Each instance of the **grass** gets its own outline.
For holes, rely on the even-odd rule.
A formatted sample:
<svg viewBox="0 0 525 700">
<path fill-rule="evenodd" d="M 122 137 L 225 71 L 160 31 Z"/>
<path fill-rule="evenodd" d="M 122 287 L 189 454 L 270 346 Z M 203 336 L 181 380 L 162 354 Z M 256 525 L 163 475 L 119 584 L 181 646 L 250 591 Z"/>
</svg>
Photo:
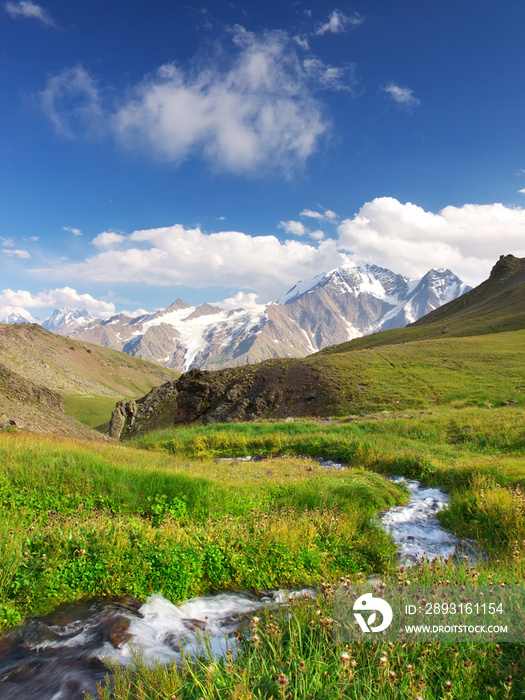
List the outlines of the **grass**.
<svg viewBox="0 0 525 700">
<path fill-rule="evenodd" d="M 95 428 L 109 421 L 117 401 L 115 397 L 99 396 L 88 396 L 68 394 L 69 395 L 62 394 L 62 400 L 64 404 L 66 414 L 73 416 L 82 423 L 91 428 Z"/>
<path fill-rule="evenodd" d="M 389 410 L 410 410 L 449 405 L 453 401 L 461 401 L 474 406 L 501 405 L 511 401 L 523 402 L 525 398 L 524 368 L 525 364 L 525 330 L 469 337 L 453 338 L 445 336 L 438 339 L 414 340 L 414 332 L 421 329 L 407 328 L 403 332 L 412 332 L 409 342 L 404 342 L 402 337 L 392 336 L 398 341 L 394 344 L 381 345 L 376 334 L 374 347 L 366 348 L 366 338 L 325 350 L 305 360 L 321 369 L 325 388 L 334 397 L 331 409 L 332 415 Z"/>
<path fill-rule="evenodd" d="M 412 583 L 522 584 L 525 576 L 525 451 L 523 404 L 479 407 L 457 397 L 450 406 L 417 412 L 387 413 L 344 421 L 303 421 L 197 426 L 155 432 L 122 446 L 74 442 L 14 433 L 0 435 L 0 572 L 0 622 L 8 628 L 27 615 L 47 612 L 57 604 L 84 596 L 132 594 L 142 599 L 158 590 L 175 602 L 214 590 L 320 586 L 326 591 L 336 582 L 357 583 L 373 573 L 392 583 L 410 578 Z M 522 645 L 430 644 L 420 645 L 344 644 L 333 639 L 329 594 L 317 601 L 298 601 L 284 615 L 262 616 L 257 629 L 239 630 L 240 650 L 234 657 L 215 661 L 200 659 L 175 667 L 152 667 L 140 662 L 132 669 L 116 671 L 113 687 L 100 687 L 99 698 L 107 700 L 230 698 L 242 699 L 317 698 L 520 698 L 525 692 Z M 406 498 L 405 490 L 381 477 L 383 473 L 401 473 L 447 487 L 452 496 L 451 508 L 441 515 L 444 524 L 459 535 L 477 538 L 490 559 L 476 568 L 425 565 L 397 572 L 393 548 L 387 536 L 373 525 L 374 513 Z M 318 456 L 349 462 L 348 471 L 326 471 L 313 459 Z M 262 461 L 223 460 L 249 454 L 266 455 Z"/>
<path fill-rule="evenodd" d="M 123 700 L 173 698 L 179 700 L 224 698 L 242 700 L 280 698 L 328 700 L 343 698 L 387 699 L 404 698 L 431 700 L 517 698 L 525 691 L 523 676 L 525 662 L 522 645 L 474 644 L 467 642 L 457 646 L 442 643 L 390 644 L 381 641 L 347 645 L 335 639 L 330 585 L 326 585 L 314 606 L 313 601 L 297 599 L 279 613 L 264 613 L 239 633 L 239 653 L 211 663 L 203 658 L 177 666 L 152 668 L 139 660 L 133 670 L 116 669 L 112 688 L 100 686 L 99 700 Z M 453 574 L 446 567 L 433 571 L 435 577 Z"/>
<path fill-rule="evenodd" d="M 375 474 L 359 469 L 333 473 L 318 468 L 308 473 L 303 460 L 290 458 L 265 462 L 265 480 L 249 469 L 240 480 L 239 469 L 232 464 L 218 475 L 216 462 L 202 460 L 196 468 L 165 455 L 112 445 L 102 446 L 13 434 L 0 436 L 0 506 L 2 513 L 0 528 L 4 576 L 0 590 L 0 623 L 9 626 L 29 614 L 44 613 L 58 603 L 86 596 L 130 593 L 142 599 L 159 590 L 174 601 L 220 588 L 262 589 L 318 583 L 323 577 L 336 577 L 350 570 L 373 572 L 394 567 L 394 550 L 386 535 L 371 523 L 373 512 L 405 500 L 405 490 Z M 242 480 L 240 489 L 231 487 Z"/>
</svg>

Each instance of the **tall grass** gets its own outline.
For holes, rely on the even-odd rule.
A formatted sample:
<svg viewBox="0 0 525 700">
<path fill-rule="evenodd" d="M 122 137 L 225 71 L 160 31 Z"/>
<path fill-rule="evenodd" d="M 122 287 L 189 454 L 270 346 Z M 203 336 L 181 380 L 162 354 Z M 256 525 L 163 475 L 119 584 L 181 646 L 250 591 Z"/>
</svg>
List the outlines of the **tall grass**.
<svg viewBox="0 0 525 700">
<path fill-rule="evenodd" d="M 459 644 L 384 642 L 379 638 L 369 642 L 345 644 L 333 635 L 337 620 L 333 621 L 332 586 L 324 583 L 317 601 L 296 598 L 278 612 L 267 611 L 240 628 L 231 650 L 224 659 L 212 660 L 204 656 L 195 660 L 187 660 L 180 666 L 152 666 L 139 659 L 133 669 L 115 668 L 112 684 L 101 684 L 98 696 L 100 700 L 137 700 L 141 698 L 211 699 L 277 700 L 281 698 L 330 700 L 348 698 L 376 700 L 411 699 L 456 700 L 520 698 L 525 692 L 525 657 L 522 645 L 475 644 L 464 638 Z M 477 572 L 464 567 L 459 572 L 451 565 L 435 565 L 410 571 L 411 580 L 432 577 L 435 583 L 447 585 Z M 407 581 L 407 571 L 397 576 L 400 583 Z M 343 586 L 351 582 L 350 578 L 342 580 Z"/>
<path fill-rule="evenodd" d="M 215 589 L 238 588 L 257 590 L 283 586 L 300 586 L 353 571 L 377 572 L 394 567 L 394 549 L 387 536 L 371 524 L 372 513 L 406 499 L 404 489 L 372 473 L 354 469 L 343 472 L 306 472 L 302 460 L 283 460 L 268 463 L 277 473 L 263 481 L 253 478 L 242 488 L 232 488 L 240 480 L 235 474 L 206 478 L 191 473 L 186 465 L 170 457 L 116 446 L 108 447 L 26 436 L 0 434 L 0 511 L 2 515 L 2 545 L 0 549 L 0 625 L 9 626 L 26 615 L 47 611 L 59 602 L 86 596 L 130 593 L 142 599 L 159 590 L 174 601 Z M 210 472 L 220 465 L 203 462 L 200 466 Z"/>
</svg>

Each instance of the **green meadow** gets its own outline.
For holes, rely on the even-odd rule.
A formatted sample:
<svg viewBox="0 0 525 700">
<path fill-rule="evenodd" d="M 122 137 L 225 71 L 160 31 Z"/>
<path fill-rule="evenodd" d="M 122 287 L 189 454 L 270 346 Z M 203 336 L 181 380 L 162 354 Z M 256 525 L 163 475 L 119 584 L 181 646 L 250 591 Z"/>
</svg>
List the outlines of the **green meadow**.
<svg viewBox="0 0 525 700">
<path fill-rule="evenodd" d="M 239 630 L 239 652 L 220 661 L 192 660 L 179 667 L 150 667 L 138 660 L 133 670 L 116 670 L 113 685 L 100 688 L 100 698 L 119 700 L 141 698 L 275 698 L 520 698 L 525 692 L 523 645 L 428 644 L 420 645 L 344 645 L 333 640 L 330 586 L 342 581 L 357 583 L 374 574 L 387 581 L 523 584 L 525 568 L 525 459 L 524 409 L 522 403 L 470 405 L 460 397 L 447 406 L 342 419 L 193 426 L 155 432 L 123 444 L 105 444 L 59 439 L 14 432 L 0 434 L 0 601 L 0 622 L 6 630 L 29 616 L 48 612 L 59 604 L 85 597 L 131 594 L 142 600 L 158 590 L 175 603 L 220 589 L 258 591 L 279 588 L 321 587 L 324 592 L 317 601 L 299 600 L 281 613 L 262 615 L 257 627 Z M 387 474 L 402 474 L 445 487 L 452 495 L 451 507 L 440 515 L 444 525 L 458 535 L 477 539 L 490 559 L 474 568 L 443 563 L 398 570 L 394 548 L 387 535 L 375 525 L 374 514 L 407 499 L 406 489 L 383 478 Z M 344 461 L 347 471 L 323 469 L 314 457 Z M 246 455 L 261 455 L 260 461 L 241 461 Z"/>
</svg>

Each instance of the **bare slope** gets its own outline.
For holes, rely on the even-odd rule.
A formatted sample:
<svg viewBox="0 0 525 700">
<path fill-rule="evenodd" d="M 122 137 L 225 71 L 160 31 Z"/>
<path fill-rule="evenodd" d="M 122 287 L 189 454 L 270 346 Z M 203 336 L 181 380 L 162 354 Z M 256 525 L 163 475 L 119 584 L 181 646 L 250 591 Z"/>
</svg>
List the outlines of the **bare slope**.
<svg viewBox="0 0 525 700">
<path fill-rule="evenodd" d="M 0 324 L 0 358 L 3 380 L 0 386 L 0 403 L 5 419 L 17 420 L 32 429 L 47 433 L 54 425 L 53 431 L 66 417 L 64 412 L 84 417 L 83 402 L 97 402 L 95 416 L 107 414 L 99 423 L 108 420 L 116 399 L 137 397 L 145 393 L 155 386 L 177 377 L 177 373 L 149 362 L 128 356 L 120 352 L 63 337 L 50 332 L 35 324 L 6 325 Z M 66 434 L 70 434 L 71 424 L 67 421 L 68 425 L 64 427 Z M 86 419 L 87 424 L 96 425 L 98 421 Z M 56 401 L 45 399 L 56 396 Z"/>
<path fill-rule="evenodd" d="M 13 430 L 24 429 L 40 433 L 51 433 L 74 437 L 102 439 L 101 435 L 79 423 L 75 418 L 64 413 L 64 406 L 59 395 L 47 388 L 33 383 L 0 363 L 0 429 Z"/>
</svg>

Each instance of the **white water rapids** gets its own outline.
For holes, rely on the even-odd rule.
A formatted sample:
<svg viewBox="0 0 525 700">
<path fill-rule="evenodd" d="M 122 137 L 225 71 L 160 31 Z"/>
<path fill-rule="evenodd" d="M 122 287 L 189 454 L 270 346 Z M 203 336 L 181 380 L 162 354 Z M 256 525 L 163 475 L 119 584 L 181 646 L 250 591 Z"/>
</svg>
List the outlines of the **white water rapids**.
<svg viewBox="0 0 525 700">
<path fill-rule="evenodd" d="M 143 604 L 130 597 L 109 601 L 88 601 L 39 619 L 29 621 L 0 641 L 0 700 L 27 698 L 34 700 L 80 700 L 84 690 L 96 696 L 96 683 L 101 681 L 107 673 L 105 662 L 111 661 L 126 665 L 131 664 L 136 653 L 149 662 L 181 661 L 181 647 L 186 655 L 195 655 L 205 650 L 202 640 L 204 634 L 209 638 L 208 649 L 213 654 L 224 654 L 230 638 L 230 647 L 234 647 L 233 633 L 241 622 L 262 608 L 286 604 L 290 595 L 315 594 L 311 591 L 297 592 L 278 591 L 255 598 L 245 594 L 226 593 L 190 600 L 177 607 L 159 594 L 152 596 Z M 379 523 L 392 537 L 398 547 L 400 563 L 406 565 L 425 557 L 429 559 L 468 556 L 473 562 L 476 550 L 475 543 L 462 542 L 442 528 L 435 515 L 448 504 L 448 496 L 441 489 L 424 487 L 419 482 L 393 476 L 394 481 L 403 482 L 412 494 L 405 505 L 391 508 L 380 516 Z M 330 468 L 345 468 L 331 462 Z"/>
<path fill-rule="evenodd" d="M 410 491 L 410 499 L 403 505 L 393 507 L 381 514 L 379 521 L 380 526 L 388 532 L 397 546 L 400 565 L 413 565 L 423 558 L 432 561 L 438 558 L 447 559 L 451 557 L 457 560 L 466 557 L 469 563 L 474 564 L 481 556 L 474 540 L 460 540 L 442 527 L 436 517 L 437 513 L 447 507 L 450 498 L 442 489 L 423 486 L 419 481 L 399 477 L 391 477 L 392 481 L 403 484 Z"/>
</svg>

